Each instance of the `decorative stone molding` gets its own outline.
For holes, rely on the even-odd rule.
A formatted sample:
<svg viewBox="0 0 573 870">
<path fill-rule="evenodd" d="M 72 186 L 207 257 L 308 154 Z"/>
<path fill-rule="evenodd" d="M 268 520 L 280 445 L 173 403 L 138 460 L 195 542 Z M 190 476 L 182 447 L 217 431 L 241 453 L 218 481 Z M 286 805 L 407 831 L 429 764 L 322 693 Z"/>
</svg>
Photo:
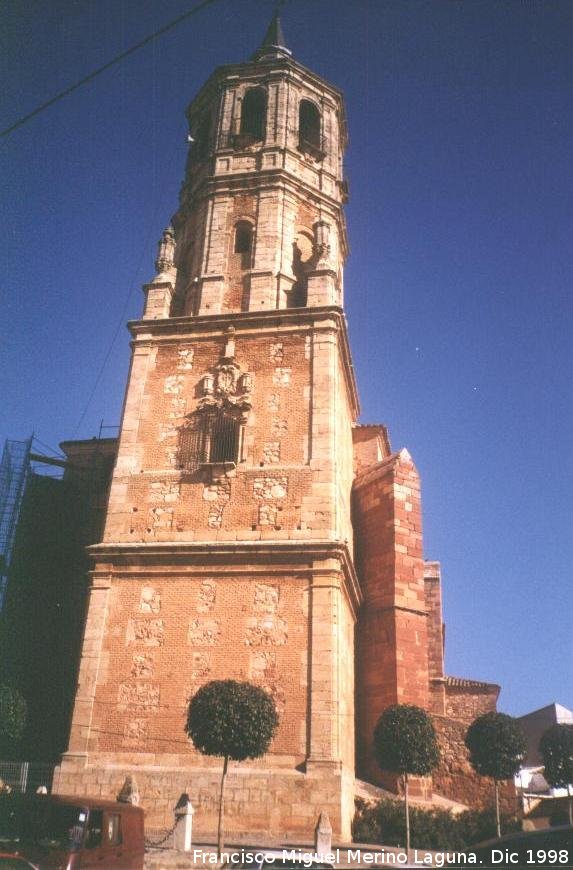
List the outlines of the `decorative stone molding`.
<svg viewBox="0 0 573 870">
<path fill-rule="evenodd" d="M 191 620 L 188 635 L 188 640 L 191 645 L 214 645 L 219 639 L 221 632 L 219 621 L 211 618 L 196 618 Z"/>
<path fill-rule="evenodd" d="M 171 407 L 171 411 L 169 413 L 169 419 L 179 419 L 184 417 L 187 403 L 185 398 L 173 398 L 170 403 Z"/>
<path fill-rule="evenodd" d="M 271 526 L 275 527 L 277 525 L 278 517 L 278 509 L 276 505 L 266 503 L 259 505 L 258 518 L 258 523 L 262 526 Z"/>
<path fill-rule="evenodd" d="M 148 528 L 148 532 L 151 532 L 159 530 L 168 530 L 172 528 L 173 524 L 173 508 L 163 508 L 158 506 L 151 509 L 149 513 L 151 527 Z"/>
<path fill-rule="evenodd" d="M 155 268 L 159 274 L 171 270 L 174 265 L 175 241 L 175 235 L 173 227 L 170 224 L 163 232 L 158 244 L 158 252 L 155 264 Z"/>
<path fill-rule="evenodd" d="M 159 592 L 152 587 L 148 586 L 143 586 L 140 595 L 139 611 L 143 613 L 159 613 L 161 608 L 161 598 Z"/>
<path fill-rule="evenodd" d="M 275 343 L 271 343 L 270 348 L 270 360 L 275 363 L 278 364 L 282 363 L 284 356 L 284 348 L 282 342 Z"/>
<path fill-rule="evenodd" d="M 281 438 L 285 437 L 288 433 L 288 421 L 285 419 L 280 420 L 276 419 L 271 422 L 271 431 L 272 435 Z"/>
<path fill-rule="evenodd" d="M 197 607 L 197 611 L 200 613 L 206 613 L 212 611 L 215 605 L 216 595 L 216 586 L 214 582 L 206 580 L 201 582 L 198 595 L 199 601 Z"/>
<path fill-rule="evenodd" d="M 210 656 L 204 652 L 194 652 L 192 656 L 192 677 L 198 680 L 202 680 L 209 676 L 211 669 Z"/>
<path fill-rule="evenodd" d="M 276 653 L 268 651 L 258 650 L 251 654 L 250 667 L 250 679 L 256 682 L 260 682 L 274 680 L 276 675 Z"/>
<path fill-rule="evenodd" d="M 273 382 L 274 384 L 283 388 L 290 386 L 291 380 L 291 375 L 292 371 L 291 368 L 280 367 L 276 367 L 273 374 Z"/>
<path fill-rule="evenodd" d="M 147 646 L 159 646 L 163 645 L 164 639 L 164 621 L 161 619 L 145 619 L 131 619 L 128 623 L 126 634 L 126 639 L 127 643 L 140 642 Z"/>
<path fill-rule="evenodd" d="M 259 612 L 274 613 L 278 610 L 279 596 L 279 587 L 256 583 L 255 587 L 254 602 L 254 609 Z"/>
<path fill-rule="evenodd" d="M 149 735 L 149 724 L 147 720 L 138 718 L 130 721 L 124 726 L 124 743 L 126 746 L 136 748 L 146 741 Z"/>
<path fill-rule="evenodd" d="M 199 404 L 199 410 L 207 410 L 215 408 L 222 408 L 235 409 L 241 413 L 241 422 L 245 422 L 252 406 L 251 395 L 253 388 L 253 376 L 248 372 L 243 372 L 240 365 L 235 361 L 235 339 L 228 338 L 221 360 L 201 378 L 200 387 L 202 394 Z"/>
<path fill-rule="evenodd" d="M 194 349 L 187 346 L 179 346 L 177 353 L 177 369 L 181 371 L 190 371 L 193 369 Z"/>
<path fill-rule="evenodd" d="M 179 395 L 182 391 L 184 379 L 182 375 L 178 374 L 172 375 L 166 377 L 164 384 L 164 393 L 166 394 Z"/>
<path fill-rule="evenodd" d="M 147 710 L 145 711 L 153 712 L 157 710 L 159 705 L 160 691 L 159 686 L 149 683 L 141 683 L 129 684 L 125 683 L 119 685 L 117 710 L 124 710 L 129 708 Z"/>
<path fill-rule="evenodd" d="M 138 653 L 133 655 L 133 661 L 131 669 L 131 676 L 137 679 L 143 679 L 153 677 L 153 670 L 154 660 L 151 654 Z"/>
<path fill-rule="evenodd" d="M 314 234 L 313 253 L 316 260 L 316 268 L 321 268 L 328 267 L 330 260 L 331 247 L 330 242 L 330 228 L 329 224 L 321 220 L 314 223 Z"/>
<path fill-rule="evenodd" d="M 278 412 L 280 405 L 280 398 L 278 394 L 273 392 L 274 393 L 269 394 L 267 398 L 267 407 L 269 411 L 274 412 Z"/>
<path fill-rule="evenodd" d="M 253 647 L 264 646 L 280 646 L 285 644 L 287 639 L 287 626 L 286 622 L 275 614 L 268 614 L 260 618 L 252 617 L 247 620 L 247 624 L 246 633 L 244 641 L 245 645 Z"/>
</svg>

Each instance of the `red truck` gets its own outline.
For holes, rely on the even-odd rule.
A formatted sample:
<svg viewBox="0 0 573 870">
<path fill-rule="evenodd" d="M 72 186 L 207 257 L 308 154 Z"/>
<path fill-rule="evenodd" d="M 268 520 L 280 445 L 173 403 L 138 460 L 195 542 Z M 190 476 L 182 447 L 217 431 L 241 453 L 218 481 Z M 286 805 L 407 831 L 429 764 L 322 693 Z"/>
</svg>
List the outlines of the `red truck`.
<svg viewBox="0 0 573 870">
<path fill-rule="evenodd" d="M 59 868 L 63 870 L 76 870 L 86 868 L 121 868 L 125 870 L 142 870 L 144 859 L 144 810 L 131 804 L 92 798 L 57 795 L 1 795 L 0 800 L 0 855 L 26 858 L 34 868 Z"/>
</svg>

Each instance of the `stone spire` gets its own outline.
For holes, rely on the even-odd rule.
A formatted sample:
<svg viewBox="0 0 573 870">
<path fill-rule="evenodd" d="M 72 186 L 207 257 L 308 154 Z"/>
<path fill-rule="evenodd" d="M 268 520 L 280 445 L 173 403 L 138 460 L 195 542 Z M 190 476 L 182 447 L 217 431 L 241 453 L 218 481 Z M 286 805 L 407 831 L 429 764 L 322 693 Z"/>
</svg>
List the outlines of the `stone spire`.
<svg viewBox="0 0 573 870">
<path fill-rule="evenodd" d="M 278 12 L 277 10 L 273 16 L 261 45 L 259 49 L 253 54 L 252 59 L 257 61 L 291 56 L 292 52 L 287 48 Z"/>
</svg>

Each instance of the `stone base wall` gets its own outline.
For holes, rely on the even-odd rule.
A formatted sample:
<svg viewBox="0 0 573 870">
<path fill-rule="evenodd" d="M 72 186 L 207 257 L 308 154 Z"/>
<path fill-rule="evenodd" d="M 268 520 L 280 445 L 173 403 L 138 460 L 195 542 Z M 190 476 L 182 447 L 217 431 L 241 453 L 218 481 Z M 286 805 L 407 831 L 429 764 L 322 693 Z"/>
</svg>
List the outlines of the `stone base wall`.
<svg viewBox="0 0 573 870">
<path fill-rule="evenodd" d="M 225 835 L 236 837 L 246 833 L 253 837 L 276 838 L 281 841 L 292 837 L 294 841 L 312 841 L 319 814 L 326 810 L 332 825 L 334 838 L 344 842 L 351 839 L 350 825 L 354 811 L 354 776 L 333 766 L 317 766 L 306 773 L 290 770 L 256 768 L 253 764 L 230 762 L 225 791 Z M 54 792 L 58 794 L 100 796 L 106 799 L 115 799 L 128 775 L 134 778 L 145 813 L 145 824 L 150 828 L 171 828 L 174 820 L 173 810 L 182 793 L 188 794 L 194 809 L 194 837 L 196 841 L 211 840 L 216 836 L 222 762 L 200 768 L 187 769 L 152 766 L 88 765 L 65 757 L 54 778 Z"/>
<path fill-rule="evenodd" d="M 464 804 L 473 809 L 484 809 L 494 806 L 494 785 L 491 779 L 477 775 L 471 766 L 464 740 L 468 726 L 465 722 L 441 716 L 434 716 L 433 721 L 437 733 L 441 754 L 440 766 L 433 772 L 433 787 L 435 792 L 447 798 Z M 516 791 L 512 782 L 501 783 L 500 794 L 502 813 L 510 815 L 515 814 L 518 808 Z"/>
<path fill-rule="evenodd" d="M 447 677 L 445 685 L 445 714 L 449 717 L 465 721 L 468 725 L 476 718 L 486 713 L 495 712 L 500 689 L 497 684 L 479 683 L 474 681 L 451 677 Z"/>
</svg>

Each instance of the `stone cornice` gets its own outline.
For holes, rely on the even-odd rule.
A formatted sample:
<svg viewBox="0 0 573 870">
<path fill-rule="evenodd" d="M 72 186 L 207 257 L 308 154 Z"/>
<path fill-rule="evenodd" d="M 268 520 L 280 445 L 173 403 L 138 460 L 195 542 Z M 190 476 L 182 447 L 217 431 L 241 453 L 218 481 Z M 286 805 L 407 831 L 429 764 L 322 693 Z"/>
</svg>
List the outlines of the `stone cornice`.
<svg viewBox="0 0 573 870">
<path fill-rule="evenodd" d="M 125 568 L 134 565 L 147 568 L 156 563 L 162 567 L 162 577 L 166 569 L 162 563 L 165 558 L 169 559 L 169 565 L 173 573 L 180 573 L 182 563 L 189 566 L 195 561 L 204 564 L 207 557 L 211 562 L 210 568 L 215 572 L 222 565 L 239 565 L 246 559 L 255 560 L 265 564 L 266 573 L 275 565 L 284 566 L 289 572 L 298 571 L 307 574 L 332 573 L 332 569 L 313 565 L 317 561 L 335 559 L 339 561 L 345 577 L 345 590 L 354 613 L 357 614 L 363 598 L 348 544 L 340 541 L 298 540 L 294 541 L 170 542 L 130 543 L 102 543 L 89 546 L 87 550 L 92 559 L 102 562 L 113 561 L 116 566 Z M 107 564 L 102 573 L 109 576 L 109 568 Z M 94 578 L 100 573 L 97 569 L 91 573 Z"/>
<path fill-rule="evenodd" d="M 337 329 L 341 338 L 339 345 L 351 407 L 355 419 L 359 416 L 360 410 L 356 383 L 348 338 L 346 319 L 342 308 L 335 306 L 284 309 L 275 309 L 268 311 L 254 311 L 145 320 L 129 321 L 128 326 L 136 346 L 149 342 L 156 343 L 187 340 L 193 335 L 220 335 L 225 333 L 231 325 L 238 334 L 250 329 L 256 330 L 259 334 L 265 329 L 272 331 L 281 328 L 299 328 L 305 326 L 313 330 L 329 328 Z"/>
<path fill-rule="evenodd" d="M 302 179 L 284 167 L 260 168 L 256 171 L 234 172 L 217 174 L 213 171 L 204 173 L 191 185 L 186 180 L 181 191 L 181 200 L 179 208 L 173 219 L 176 224 L 180 223 L 191 208 L 195 208 L 200 201 L 207 200 L 215 194 L 232 194 L 235 190 L 255 192 L 280 188 L 296 195 L 304 193 L 305 197 L 320 204 L 328 204 L 335 214 L 335 218 L 340 221 L 345 257 L 349 252 L 349 247 L 343 203 L 340 197 L 333 197 Z M 260 152 L 285 151 L 293 156 L 300 157 L 292 149 L 277 145 L 261 146 Z M 232 153 L 232 149 L 215 151 L 212 159 Z M 338 176 L 328 173 L 334 184 L 339 184 Z"/>
<path fill-rule="evenodd" d="M 311 83 L 319 90 L 327 92 L 333 102 L 343 110 L 343 94 L 340 89 L 292 58 L 276 58 L 268 62 L 254 61 L 232 64 L 222 65 L 216 68 L 202 86 L 187 108 L 187 115 L 193 114 L 200 105 L 211 98 L 223 81 L 233 79 L 268 81 L 284 77 L 297 77 Z"/>
</svg>

